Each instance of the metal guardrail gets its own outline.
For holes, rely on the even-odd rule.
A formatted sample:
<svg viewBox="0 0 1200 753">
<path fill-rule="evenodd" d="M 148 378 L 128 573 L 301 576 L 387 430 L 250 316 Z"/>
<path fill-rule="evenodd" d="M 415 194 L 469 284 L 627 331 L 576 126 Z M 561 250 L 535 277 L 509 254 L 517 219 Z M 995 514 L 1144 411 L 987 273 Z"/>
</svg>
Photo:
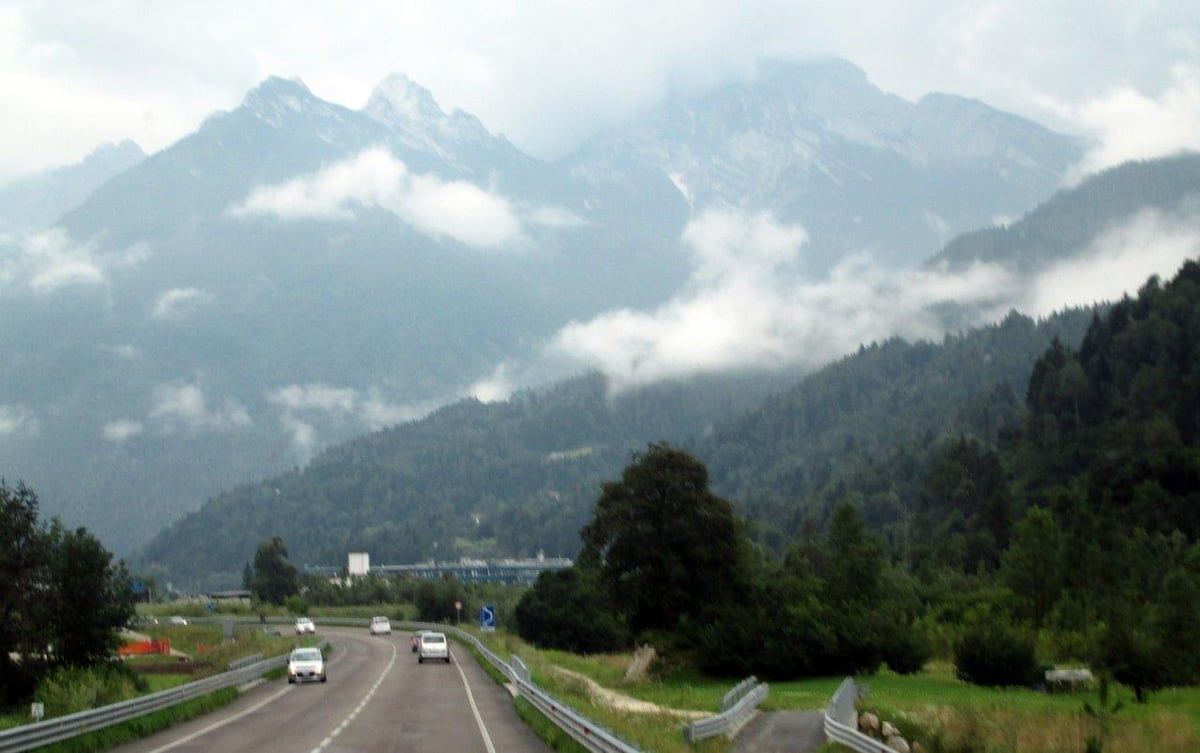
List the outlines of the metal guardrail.
<svg viewBox="0 0 1200 753">
<path fill-rule="evenodd" d="M 261 653 L 256 653 L 230 662 L 227 667 L 227 671 L 236 671 L 245 668 L 263 660 Z"/>
<path fill-rule="evenodd" d="M 684 729 L 684 736 L 688 743 L 692 743 L 731 732 L 739 728 L 769 694 L 768 684 L 759 684 L 756 678 L 752 676 L 741 682 L 725 695 L 721 703 L 722 711 L 715 716 L 689 723 Z"/>
<path fill-rule="evenodd" d="M 224 688 L 245 684 L 260 677 L 267 672 L 287 665 L 288 655 L 284 654 L 274 658 L 258 661 L 238 669 L 151 694 L 102 707 L 25 725 L 0 732 L 0 753 L 17 753 L 69 739 L 185 702 Z"/>
<path fill-rule="evenodd" d="M 894 753 L 893 749 L 881 742 L 858 731 L 856 702 L 858 695 L 857 685 L 852 678 L 846 677 L 834 695 L 824 715 L 824 729 L 827 740 L 837 742 L 859 753 Z"/>
<path fill-rule="evenodd" d="M 513 683 L 518 693 L 553 723 L 572 737 L 591 753 L 642 753 L 639 749 L 623 741 L 610 731 L 581 715 L 568 706 L 536 686 L 529 678 L 529 669 L 517 658 L 513 658 L 520 669 L 516 669 L 502 660 L 473 635 L 456 627 L 424 623 L 413 623 L 417 628 L 432 629 L 452 633 L 476 648 L 485 659 Z"/>
<path fill-rule="evenodd" d="M 758 684 L 756 676 L 750 676 L 739 683 L 725 695 L 720 703 L 719 707 L 722 712 L 726 711 L 736 704 L 746 693 Z"/>
</svg>

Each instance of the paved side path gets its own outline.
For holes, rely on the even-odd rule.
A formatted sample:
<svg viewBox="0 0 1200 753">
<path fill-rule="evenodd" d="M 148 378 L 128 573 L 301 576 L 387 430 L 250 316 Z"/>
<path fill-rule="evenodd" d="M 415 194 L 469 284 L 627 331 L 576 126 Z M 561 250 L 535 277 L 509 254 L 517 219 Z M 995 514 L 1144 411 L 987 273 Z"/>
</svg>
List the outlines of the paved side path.
<svg viewBox="0 0 1200 753">
<path fill-rule="evenodd" d="M 823 729 L 823 711 L 762 712 L 740 732 L 734 741 L 731 749 L 733 753 L 815 753 L 826 740 Z"/>
</svg>

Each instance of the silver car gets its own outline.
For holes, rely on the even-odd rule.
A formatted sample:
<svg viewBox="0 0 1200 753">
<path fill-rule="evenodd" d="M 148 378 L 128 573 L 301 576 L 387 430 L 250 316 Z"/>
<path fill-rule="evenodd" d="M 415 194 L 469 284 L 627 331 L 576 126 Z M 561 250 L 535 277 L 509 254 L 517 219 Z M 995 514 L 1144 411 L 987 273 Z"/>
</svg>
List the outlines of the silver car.
<svg viewBox="0 0 1200 753">
<path fill-rule="evenodd" d="M 327 681 L 327 676 L 324 658 L 319 648 L 296 648 L 291 652 L 288 665 L 288 683 L 293 684 L 297 682 L 312 681 L 319 681 L 323 683 Z"/>
</svg>

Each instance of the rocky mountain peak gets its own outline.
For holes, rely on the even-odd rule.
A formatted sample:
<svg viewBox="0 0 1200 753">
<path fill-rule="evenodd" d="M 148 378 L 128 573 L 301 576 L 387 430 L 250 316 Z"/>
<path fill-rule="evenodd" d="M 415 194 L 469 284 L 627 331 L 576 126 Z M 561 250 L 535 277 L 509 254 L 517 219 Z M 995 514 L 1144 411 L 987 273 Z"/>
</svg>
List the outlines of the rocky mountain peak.
<svg viewBox="0 0 1200 753">
<path fill-rule="evenodd" d="M 419 124 L 432 125 L 446 120 L 446 115 L 437 104 L 430 91 L 413 81 L 403 74 L 393 74 L 376 86 L 365 108 L 366 114 L 390 126 L 402 125 L 408 127 Z"/>
<path fill-rule="evenodd" d="M 303 112 L 321 103 L 299 78 L 270 77 L 251 90 L 243 100 L 242 107 L 252 112 L 259 118 L 277 127 L 282 123 L 283 119 L 290 114 Z"/>
<path fill-rule="evenodd" d="M 475 116 L 457 109 L 448 115 L 438 105 L 431 92 L 402 74 L 392 74 L 376 87 L 363 111 L 367 116 L 384 125 L 408 145 L 433 153 L 450 162 L 457 162 L 460 149 L 466 145 L 488 145 L 497 140 Z"/>
</svg>

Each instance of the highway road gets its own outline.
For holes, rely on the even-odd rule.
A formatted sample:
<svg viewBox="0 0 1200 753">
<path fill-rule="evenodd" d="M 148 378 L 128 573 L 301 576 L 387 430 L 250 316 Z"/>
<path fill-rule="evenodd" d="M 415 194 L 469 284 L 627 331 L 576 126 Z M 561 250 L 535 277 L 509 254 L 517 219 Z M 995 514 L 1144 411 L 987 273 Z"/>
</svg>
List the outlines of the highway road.
<svg viewBox="0 0 1200 753">
<path fill-rule="evenodd" d="M 285 678 L 261 684 L 218 711 L 117 749 L 125 753 L 198 753 L 205 751 L 260 753 L 438 753 L 496 753 L 508 751 L 551 751 L 517 718 L 510 694 L 485 674 L 465 647 L 452 642 L 452 663 L 419 663 L 410 651 L 409 632 L 397 632 L 389 636 L 370 636 L 365 629 L 339 628 L 322 629 L 318 623 L 319 635 L 329 639 L 328 682 L 288 685 Z"/>
</svg>

